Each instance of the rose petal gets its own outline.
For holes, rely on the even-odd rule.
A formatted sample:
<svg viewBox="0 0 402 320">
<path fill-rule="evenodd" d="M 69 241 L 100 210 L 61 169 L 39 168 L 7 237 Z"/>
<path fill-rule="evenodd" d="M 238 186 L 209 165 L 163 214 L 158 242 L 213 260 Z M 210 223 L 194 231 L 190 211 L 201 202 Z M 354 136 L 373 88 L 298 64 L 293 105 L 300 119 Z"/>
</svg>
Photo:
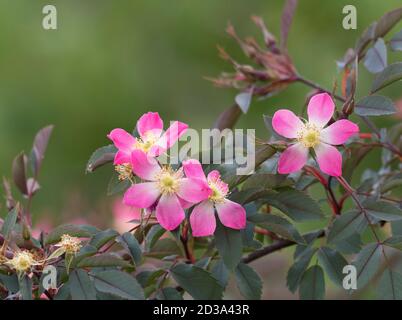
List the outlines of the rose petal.
<svg viewBox="0 0 402 320">
<path fill-rule="evenodd" d="M 186 201 L 194 203 L 197 203 L 204 200 L 208 198 L 212 191 L 205 180 L 184 178 L 180 180 L 180 186 L 178 192 L 177 190 L 177 195 Z"/>
<path fill-rule="evenodd" d="M 139 208 L 147 208 L 152 206 L 156 201 L 160 195 L 160 192 L 157 186 L 157 183 L 153 182 L 148 182 L 144 183 L 135 184 L 128 189 L 124 194 L 123 203 L 127 205 L 132 206 Z"/>
<path fill-rule="evenodd" d="M 342 156 L 338 150 L 334 147 L 325 143 L 321 143 L 314 148 L 317 157 L 317 161 L 321 170 L 328 175 L 337 177 L 342 175 Z"/>
<path fill-rule="evenodd" d="M 117 165 L 131 163 L 131 152 L 127 152 L 120 150 L 116 152 L 114 159 L 114 165 Z"/>
<path fill-rule="evenodd" d="M 287 138 L 295 138 L 298 136 L 298 132 L 304 128 L 304 125 L 300 118 L 295 115 L 292 111 L 284 109 L 276 111 L 272 119 L 272 125 L 274 130 L 280 135 Z"/>
<path fill-rule="evenodd" d="M 111 131 L 107 136 L 110 140 L 112 140 L 115 146 L 119 149 L 123 151 L 129 152 L 135 148 L 136 143 L 136 139 L 130 134 L 124 130 L 119 128 L 116 128 Z"/>
<path fill-rule="evenodd" d="M 204 180 L 206 181 L 206 177 L 201 164 L 198 160 L 192 159 L 188 159 L 190 160 L 183 161 L 182 166 L 184 170 L 185 174 L 187 178 L 193 178 L 197 179 Z"/>
<path fill-rule="evenodd" d="M 317 94 L 312 97 L 309 102 L 307 109 L 308 119 L 309 123 L 315 124 L 317 126 L 322 128 L 326 125 L 331 118 L 333 114 L 335 109 L 335 105 L 331 97 L 328 93 L 320 93 L 322 94 Z"/>
<path fill-rule="evenodd" d="M 308 148 L 304 147 L 301 143 L 296 143 L 285 150 L 280 156 L 278 164 L 278 172 L 281 174 L 286 174 L 298 171 L 306 164 L 308 157 Z"/>
<path fill-rule="evenodd" d="M 185 218 L 185 214 L 183 208 L 182 208 L 178 199 L 175 195 L 168 195 L 164 194 L 160 199 L 156 208 L 156 217 L 161 226 L 166 229 L 170 231 L 176 229 Z"/>
<path fill-rule="evenodd" d="M 142 139 L 143 138 L 146 139 L 147 135 L 147 134 L 151 134 L 154 136 L 158 137 L 161 135 L 163 128 L 163 120 L 162 120 L 157 112 L 149 112 L 141 116 L 137 123 L 137 130 Z"/>
<path fill-rule="evenodd" d="M 342 119 L 335 122 L 321 131 L 320 136 L 320 140 L 323 142 L 334 145 L 339 145 L 344 143 L 352 136 L 359 132 L 359 127 L 354 123 L 346 119 Z"/>
<path fill-rule="evenodd" d="M 246 210 L 239 204 L 229 200 L 225 199 L 224 203 L 219 203 L 215 204 L 218 216 L 223 225 L 230 228 L 235 229 L 241 229 L 245 228 L 246 224 Z"/>
<path fill-rule="evenodd" d="M 142 179 L 151 181 L 155 181 L 157 174 L 161 172 L 161 168 L 156 159 L 149 156 L 141 150 L 138 149 L 131 152 L 131 159 L 132 169 L 135 174 Z"/>
<path fill-rule="evenodd" d="M 150 150 L 149 153 L 153 156 L 158 156 L 173 146 L 183 134 L 184 134 L 188 127 L 188 125 L 178 121 L 175 121 L 160 138 L 156 143 Z"/>
<path fill-rule="evenodd" d="M 209 236 L 213 234 L 215 230 L 216 226 L 216 222 L 213 203 L 207 200 L 195 206 L 190 216 L 190 222 L 192 230 L 192 236 L 197 237 Z"/>
</svg>

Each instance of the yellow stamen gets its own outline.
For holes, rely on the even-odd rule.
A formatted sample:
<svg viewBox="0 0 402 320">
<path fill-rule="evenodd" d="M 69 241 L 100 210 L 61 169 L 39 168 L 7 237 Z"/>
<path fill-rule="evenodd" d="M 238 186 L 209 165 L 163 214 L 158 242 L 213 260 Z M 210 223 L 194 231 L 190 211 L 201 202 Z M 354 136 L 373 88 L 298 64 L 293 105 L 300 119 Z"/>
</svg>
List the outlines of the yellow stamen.
<svg viewBox="0 0 402 320">
<path fill-rule="evenodd" d="M 7 264 L 18 272 L 25 272 L 30 270 L 33 266 L 38 264 L 38 263 L 34 258 L 33 254 L 28 251 L 19 251 L 21 252 L 16 252 L 13 258 L 12 259 L 7 261 L 6 264 Z"/>
<path fill-rule="evenodd" d="M 130 179 L 132 174 L 132 168 L 131 164 L 127 163 L 119 165 L 117 165 L 115 167 L 115 171 L 119 173 L 118 179 L 122 181 L 128 179 Z"/>
<path fill-rule="evenodd" d="M 63 234 L 61 238 L 61 241 L 56 245 L 64 249 L 64 252 L 68 254 L 74 254 L 78 252 L 80 250 L 81 246 L 81 242 L 79 238 L 73 237 L 67 234 Z"/>
<path fill-rule="evenodd" d="M 298 141 L 303 144 L 306 148 L 311 148 L 315 146 L 319 143 L 320 143 L 320 132 L 319 128 L 312 124 L 306 124 L 304 128 L 298 133 Z"/>
<path fill-rule="evenodd" d="M 183 174 L 181 170 L 177 171 L 175 171 L 170 167 L 165 167 L 167 168 L 163 168 L 161 172 L 157 177 L 158 188 L 159 188 L 161 193 L 164 194 L 172 194 L 177 192 L 179 188 L 180 184 L 180 179 L 182 178 Z"/>
</svg>

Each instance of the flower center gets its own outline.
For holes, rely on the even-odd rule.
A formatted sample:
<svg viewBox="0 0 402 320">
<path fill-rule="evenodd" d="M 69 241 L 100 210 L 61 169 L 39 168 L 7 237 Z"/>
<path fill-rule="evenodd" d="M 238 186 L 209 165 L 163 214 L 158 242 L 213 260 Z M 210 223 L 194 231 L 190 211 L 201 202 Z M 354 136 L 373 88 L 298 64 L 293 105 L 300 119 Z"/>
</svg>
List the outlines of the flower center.
<svg viewBox="0 0 402 320">
<path fill-rule="evenodd" d="M 136 148 L 140 149 L 146 153 L 149 151 L 156 142 L 157 141 L 157 137 L 153 134 L 152 133 L 148 133 L 146 136 L 141 139 L 142 138 L 137 138 L 136 147 Z"/>
<path fill-rule="evenodd" d="M 320 141 L 320 132 L 318 128 L 314 125 L 308 124 L 306 124 L 305 128 L 298 133 L 298 141 L 302 143 L 305 147 L 310 148 L 316 146 Z"/>
<path fill-rule="evenodd" d="M 74 254 L 80 250 L 81 246 L 81 242 L 78 238 L 70 236 L 67 234 L 63 234 L 61 238 L 61 240 L 59 244 L 65 251 L 65 252 L 70 254 Z"/>
<path fill-rule="evenodd" d="M 168 168 L 163 168 L 161 172 L 158 176 L 157 179 L 158 187 L 161 193 L 164 194 L 172 194 L 177 192 L 180 184 L 180 180 L 183 176 L 183 174 L 181 170 L 175 171 L 170 167 L 166 167 Z"/>
<path fill-rule="evenodd" d="M 18 272 L 23 272 L 29 270 L 35 263 L 33 256 L 30 252 L 24 251 L 22 251 L 15 254 L 14 258 L 9 261 L 9 264 Z"/>
<path fill-rule="evenodd" d="M 212 191 L 211 195 L 209 196 L 209 200 L 215 203 L 222 203 L 225 199 L 228 193 L 228 185 L 224 182 L 221 180 L 219 176 L 216 176 L 216 177 L 208 179 L 208 184 Z"/>
</svg>

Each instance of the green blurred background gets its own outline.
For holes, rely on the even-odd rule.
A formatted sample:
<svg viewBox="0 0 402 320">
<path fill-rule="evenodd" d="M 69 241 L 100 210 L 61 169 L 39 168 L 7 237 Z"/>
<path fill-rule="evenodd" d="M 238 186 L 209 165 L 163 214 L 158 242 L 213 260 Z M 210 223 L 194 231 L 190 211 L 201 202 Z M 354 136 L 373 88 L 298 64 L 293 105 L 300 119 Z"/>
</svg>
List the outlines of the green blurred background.
<svg viewBox="0 0 402 320">
<path fill-rule="evenodd" d="M 222 71 L 232 71 L 231 66 L 218 57 L 216 45 L 220 44 L 239 61 L 248 63 L 237 44 L 224 33 L 229 20 L 241 36 L 254 35 L 261 41 L 259 32 L 249 17 L 254 14 L 262 16 L 272 33 L 279 35 L 280 18 L 284 1 L 251 0 L 247 1 L 220 0 L 120 1 L 99 0 L 95 1 L 69 0 L 65 1 L 0 0 L 0 169 L 2 175 L 10 176 L 12 159 L 21 150 L 29 151 L 35 131 L 48 124 L 54 124 L 55 128 L 40 178 L 42 189 L 34 201 L 34 214 L 52 216 L 56 222 L 92 214 L 106 215 L 110 209 L 106 195 L 106 188 L 111 172 L 110 168 L 104 168 L 91 175 L 84 175 L 86 161 L 94 149 L 108 143 L 106 135 L 112 128 L 121 127 L 131 131 L 138 117 L 146 111 L 158 111 L 166 122 L 178 119 L 198 129 L 209 127 L 220 112 L 233 103 L 236 90 L 214 88 L 204 77 L 217 75 Z M 400 0 L 320 1 L 300 1 L 288 40 L 289 52 L 301 74 L 330 88 L 337 75 L 335 61 L 341 58 L 347 48 L 352 46 L 369 23 L 377 19 L 384 13 L 401 5 Z M 299 110 L 309 89 L 300 84 L 296 84 L 280 94 L 264 101 L 253 101 L 250 112 L 240 120 L 239 127 L 256 128 L 259 138 L 267 138 L 268 134 L 263 123 L 262 114 L 272 114 L 277 108 L 293 106 Z M 47 31 L 42 28 L 42 9 L 45 4 L 55 4 L 58 11 L 58 29 Z M 342 25 L 342 7 L 351 3 L 357 7 L 357 30 L 343 30 Z M 359 78 L 359 96 L 365 95 L 373 77 L 361 67 Z M 401 85 L 397 84 L 384 92 L 396 100 L 401 94 Z M 402 58 L 401 52 L 389 54 L 389 61 Z M 391 34 L 402 29 L 399 24 Z M 398 120 L 384 120 L 383 125 Z M 376 156 L 370 159 L 375 167 Z"/>
</svg>

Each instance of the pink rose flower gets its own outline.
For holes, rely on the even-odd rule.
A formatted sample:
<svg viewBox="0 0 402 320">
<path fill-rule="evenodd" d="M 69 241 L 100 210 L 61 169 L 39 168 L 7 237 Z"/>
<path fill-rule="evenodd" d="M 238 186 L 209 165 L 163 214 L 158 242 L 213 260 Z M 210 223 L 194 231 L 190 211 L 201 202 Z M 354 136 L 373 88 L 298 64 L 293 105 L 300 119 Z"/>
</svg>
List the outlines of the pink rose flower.
<svg viewBox="0 0 402 320">
<path fill-rule="evenodd" d="M 171 230 L 176 229 L 185 218 L 184 209 L 207 198 L 212 193 L 207 183 L 203 180 L 185 177 L 181 168 L 175 171 L 170 167 L 161 167 L 155 158 L 149 157 L 143 150 L 137 149 L 132 152 L 131 160 L 133 168 L 133 172 L 139 177 L 147 182 L 140 183 L 132 185 L 125 193 L 123 201 L 126 205 L 133 206 L 139 208 L 155 208 L 157 220 L 164 229 Z"/>
<path fill-rule="evenodd" d="M 220 173 L 216 170 L 210 172 L 207 177 L 205 175 L 199 162 L 191 159 L 183 162 L 183 168 L 187 177 L 204 181 L 208 184 L 212 192 L 207 199 L 194 207 L 190 217 L 190 222 L 193 236 L 196 237 L 209 236 L 213 234 L 216 228 L 215 209 L 220 220 L 224 226 L 234 229 L 243 229 L 246 225 L 246 210 L 239 204 L 227 199 L 229 189 L 227 184 L 221 180 Z"/>
<path fill-rule="evenodd" d="M 285 174 L 295 172 L 301 169 L 307 161 L 310 148 L 314 150 L 318 164 L 321 170 L 328 175 L 337 177 L 342 175 L 342 154 L 332 145 L 340 145 L 344 143 L 352 136 L 359 132 L 359 127 L 354 123 L 345 119 L 339 120 L 325 128 L 326 125 L 332 117 L 335 109 L 335 105 L 331 97 L 326 92 L 312 96 L 307 107 L 308 121 L 303 121 L 291 111 L 283 109 L 275 112 L 272 121 L 273 129 L 280 135 L 290 139 L 294 139 L 295 143 L 286 149 L 280 156 L 278 166 L 278 173 Z"/>
<path fill-rule="evenodd" d="M 116 165 L 130 163 L 131 157 L 131 152 L 136 149 L 139 149 L 154 157 L 158 156 L 173 146 L 180 137 L 185 132 L 188 127 L 188 125 L 178 121 L 173 122 L 171 126 L 163 134 L 163 122 L 158 113 L 156 112 L 149 112 L 141 116 L 137 123 L 137 128 L 140 138 L 136 138 L 126 131 L 119 128 L 114 129 L 108 134 L 108 138 L 113 141 L 114 144 L 118 150 L 115 156 L 114 163 Z"/>
</svg>

